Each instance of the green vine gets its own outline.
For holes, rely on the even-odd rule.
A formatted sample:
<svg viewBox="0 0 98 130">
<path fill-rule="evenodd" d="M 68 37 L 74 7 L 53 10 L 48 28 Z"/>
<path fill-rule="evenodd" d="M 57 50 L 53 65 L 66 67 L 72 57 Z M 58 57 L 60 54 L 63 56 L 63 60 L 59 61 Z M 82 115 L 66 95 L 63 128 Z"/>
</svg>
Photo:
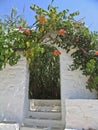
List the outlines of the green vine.
<svg viewBox="0 0 98 130">
<path fill-rule="evenodd" d="M 84 23 L 80 21 L 76 21 L 75 18 L 79 13 L 80 12 L 69 13 L 69 10 L 67 9 L 60 12 L 58 12 L 57 7 L 53 7 L 52 5 L 49 5 L 47 10 L 45 10 L 35 5 L 31 5 L 30 8 L 34 11 L 36 12 L 35 19 L 36 21 L 32 28 L 29 28 L 26 24 L 22 24 L 26 21 L 19 22 L 20 21 L 18 18 L 18 22 L 16 22 L 11 19 L 11 24 L 7 24 L 6 28 L 4 29 L 5 22 L 0 21 L 0 35 L 1 33 L 0 42 L 0 69 L 2 69 L 8 62 L 11 66 L 12 65 L 16 64 L 21 55 L 19 53 L 21 50 L 23 54 L 27 59 L 30 64 L 36 54 L 37 56 L 41 55 L 39 54 L 44 52 L 44 50 L 40 45 L 45 42 L 46 43 L 55 44 L 60 47 L 66 50 L 67 52 L 72 51 L 73 63 L 71 66 L 71 70 L 78 69 L 82 70 L 84 75 L 89 76 L 89 78 L 87 82 L 87 86 L 90 90 L 91 91 L 94 89 L 98 90 L 98 38 L 98 33 L 96 32 L 92 32 L 86 27 Z M 61 53 L 56 53 L 59 54 Z"/>
</svg>

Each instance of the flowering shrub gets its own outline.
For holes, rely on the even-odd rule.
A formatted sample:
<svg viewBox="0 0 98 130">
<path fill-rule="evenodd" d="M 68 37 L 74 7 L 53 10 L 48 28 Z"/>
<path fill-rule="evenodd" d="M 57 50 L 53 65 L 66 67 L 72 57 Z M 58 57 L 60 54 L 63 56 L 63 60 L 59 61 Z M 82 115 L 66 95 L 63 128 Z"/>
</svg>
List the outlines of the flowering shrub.
<svg viewBox="0 0 98 130">
<path fill-rule="evenodd" d="M 43 25 L 45 24 L 46 20 L 45 15 L 42 14 L 42 15 L 37 18 L 37 21 Z"/>
<path fill-rule="evenodd" d="M 16 63 L 20 57 L 20 53 L 19 55 L 18 51 L 22 51 L 24 56 L 26 57 L 30 64 L 33 59 L 35 55 L 39 55 L 44 52 L 44 49 L 39 45 L 44 42 L 54 44 L 64 49 L 68 52 L 72 50 L 73 49 L 74 50 L 71 55 L 73 58 L 73 63 L 71 66 L 72 70 L 76 69 L 80 69 L 84 72 L 82 73 L 89 76 L 89 78 L 87 84 L 87 88 L 91 89 L 90 90 L 94 89 L 98 90 L 98 33 L 96 32 L 90 32 L 88 28 L 85 25 L 85 24 L 80 21 L 76 21 L 74 17 L 80 14 L 78 13 L 80 12 L 69 13 L 69 10 L 64 10 L 60 12 L 57 11 L 57 7 L 52 7 L 54 6 L 49 5 L 48 10 L 45 10 L 35 5 L 31 5 L 31 9 L 36 12 L 36 13 L 35 17 L 36 21 L 34 25 L 35 29 L 24 26 L 21 25 L 22 21 L 20 24 L 18 23 L 12 26 L 7 26 L 6 30 L 8 31 L 3 30 L 3 25 L 1 21 L 0 26 L 0 36 L 1 34 L 0 43 L 0 68 L 1 68 L 7 64 L 5 63 L 10 63 L 8 64 L 12 65 Z M 54 49 L 53 54 L 53 55 L 57 55 L 61 53 L 55 50 Z"/>
<path fill-rule="evenodd" d="M 61 29 L 59 30 L 59 34 L 64 35 L 64 34 L 66 31 L 67 30 Z"/>
<path fill-rule="evenodd" d="M 53 53 L 55 55 L 60 55 L 62 53 L 57 50 L 54 50 Z"/>
</svg>

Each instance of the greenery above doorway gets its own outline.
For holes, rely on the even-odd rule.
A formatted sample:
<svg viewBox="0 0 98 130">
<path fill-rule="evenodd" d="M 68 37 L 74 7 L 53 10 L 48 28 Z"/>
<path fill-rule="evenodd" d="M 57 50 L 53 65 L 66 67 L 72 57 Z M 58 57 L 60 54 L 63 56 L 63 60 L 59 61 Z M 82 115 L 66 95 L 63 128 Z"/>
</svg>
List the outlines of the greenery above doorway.
<svg viewBox="0 0 98 130">
<path fill-rule="evenodd" d="M 35 56 L 33 61 L 30 66 L 30 76 L 29 93 L 29 98 L 34 99 L 60 99 L 60 65 L 59 54 L 54 54 L 58 52 L 60 52 L 54 47 L 52 47 L 48 45 L 42 45 L 42 46 L 44 49 L 45 50 L 44 53 L 40 54 L 40 56 L 38 57 Z"/>
<path fill-rule="evenodd" d="M 68 52 L 74 50 L 71 55 L 73 59 L 73 63 L 71 67 L 72 70 L 77 69 L 78 69 L 82 70 L 83 74 L 89 77 L 88 78 L 86 88 L 88 88 L 91 92 L 93 89 L 98 90 L 98 32 L 91 32 L 89 29 L 81 19 L 76 21 L 75 18 L 80 13 L 78 12 L 69 13 L 69 10 L 67 9 L 64 10 L 59 12 L 57 7 L 53 7 L 51 3 L 46 10 L 36 5 L 31 5 L 31 9 L 36 12 L 35 17 L 35 22 L 32 27 L 29 27 L 24 20 L 19 17 L 20 16 L 14 17 L 17 15 L 16 14 L 15 10 L 12 10 L 11 15 L 10 17 L 6 16 L 6 19 L 2 20 L 0 20 L 0 69 L 3 69 L 6 65 L 7 63 L 11 65 L 12 65 L 16 64 L 21 56 L 20 50 L 21 51 L 23 56 L 25 56 L 28 61 L 29 65 L 34 60 L 34 56 L 38 56 L 42 53 L 44 53 L 44 49 L 41 45 L 46 38 L 48 37 L 51 44 L 55 44 L 60 47 L 64 49 Z M 58 51 L 54 51 L 55 54 L 59 54 Z M 55 33 L 55 36 L 50 35 Z"/>
</svg>

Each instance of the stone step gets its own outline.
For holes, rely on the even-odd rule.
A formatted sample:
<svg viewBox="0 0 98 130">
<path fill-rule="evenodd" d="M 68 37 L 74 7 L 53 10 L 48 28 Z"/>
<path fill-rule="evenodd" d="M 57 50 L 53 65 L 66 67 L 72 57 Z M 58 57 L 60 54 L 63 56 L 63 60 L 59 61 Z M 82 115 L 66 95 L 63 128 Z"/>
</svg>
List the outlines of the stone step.
<svg viewBox="0 0 98 130">
<path fill-rule="evenodd" d="M 30 111 L 35 112 L 61 112 L 61 107 L 59 106 L 30 106 Z"/>
<path fill-rule="evenodd" d="M 27 127 L 21 127 L 20 130 L 65 130 L 62 128 L 63 129 L 57 128 L 39 128 Z"/>
<path fill-rule="evenodd" d="M 6 122 L 2 121 L 4 122 L 0 122 L 0 130 L 19 130 L 19 124 L 14 122 Z"/>
<path fill-rule="evenodd" d="M 24 121 L 24 126 L 35 127 L 39 127 L 46 128 L 44 127 L 49 128 L 58 128 L 63 129 L 64 127 L 64 125 L 62 121 L 60 120 L 48 120 L 40 119 L 42 120 L 38 119 L 34 119 L 26 118 Z"/>
<path fill-rule="evenodd" d="M 34 99 L 30 99 L 30 106 L 61 106 L 61 100 L 54 100 L 50 99 L 52 100 L 48 100 Z"/>
<path fill-rule="evenodd" d="M 52 112 L 34 112 L 30 111 L 28 112 L 28 116 L 29 118 L 40 119 L 49 119 L 60 120 L 61 118 L 61 113 L 59 112 L 54 112 L 56 113 Z"/>
<path fill-rule="evenodd" d="M 39 128 L 27 127 L 21 127 L 20 130 L 45 130 L 41 128 Z"/>
</svg>

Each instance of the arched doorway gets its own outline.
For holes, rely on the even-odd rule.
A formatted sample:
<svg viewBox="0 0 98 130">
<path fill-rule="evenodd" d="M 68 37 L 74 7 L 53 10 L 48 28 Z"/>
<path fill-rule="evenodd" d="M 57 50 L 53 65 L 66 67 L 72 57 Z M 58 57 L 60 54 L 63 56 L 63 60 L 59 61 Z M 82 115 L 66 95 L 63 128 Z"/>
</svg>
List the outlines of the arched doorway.
<svg viewBox="0 0 98 130">
<path fill-rule="evenodd" d="M 53 52 L 55 51 L 53 50 L 57 50 L 55 47 L 47 45 L 43 44 L 45 45 L 42 45 L 44 49 L 44 53 L 40 54 L 40 56 L 38 57 L 34 57 L 34 61 L 32 63 L 30 70 L 30 75 L 29 92 L 29 98 L 32 99 L 60 99 L 60 64 L 59 55 L 55 55 Z"/>
</svg>

